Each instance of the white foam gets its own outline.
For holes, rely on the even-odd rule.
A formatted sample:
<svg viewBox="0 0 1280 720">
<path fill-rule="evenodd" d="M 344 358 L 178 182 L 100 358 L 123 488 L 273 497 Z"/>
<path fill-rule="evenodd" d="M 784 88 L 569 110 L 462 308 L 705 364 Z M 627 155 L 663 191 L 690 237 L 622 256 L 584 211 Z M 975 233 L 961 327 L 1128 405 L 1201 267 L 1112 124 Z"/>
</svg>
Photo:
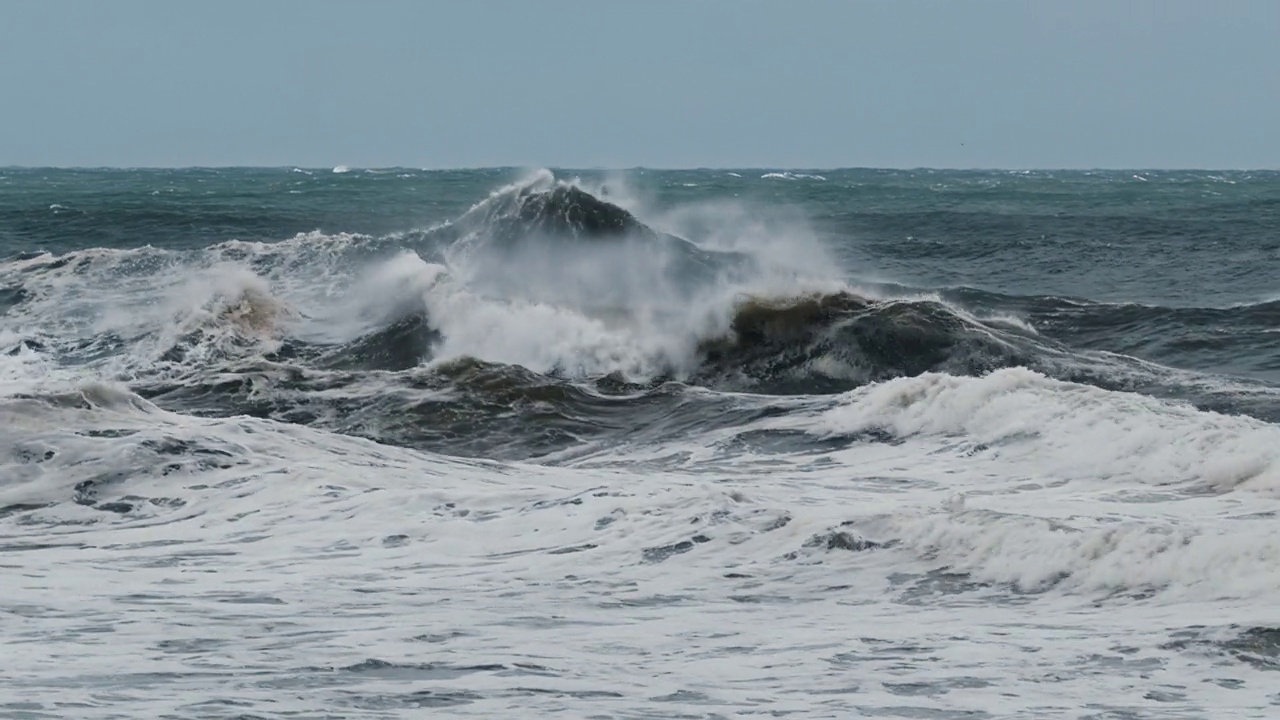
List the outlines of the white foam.
<svg viewBox="0 0 1280 720">
<path fill-rule="evenodd" d="M 983 324 L 1010 327 L 1032 335 L 1040 335 L 1039 331 L 1029 322 L 1026 319 L 1011 313 L 988 313 L 973 316 L 975 319 Z"/>
<path fill-rule="evenodd" d="M 1143 396 L 1053 380 L 1023 368 L 999 370 L 979 379 L 932 374 L 886 382 L 849 393 L 842 403 L 815 422 L 814 431 L 847 433 L 883 428 L 901 437 L 959 438 L 985 446 L 984 455 L 998 461 L 1012 477 L 1051 478 L 1105 485 L 1117 482 L 1137 482 L 1154 486 L 1187 485 L 1220 492 L 1242 486 L 1263 491 L 1280 489 L 1280 428 L 1251 418 L 1220 415 Z"/>
<path fill-rule="evenodd" d="M 897 708 L 1045 714 L 1044 707 L 1079 707 L 1082 698 L 1116 705 L 1165 685 L 1183 688 L 1175 707 L 1266 706 L 1268 674 L 1211 651 L 1179 650 L 1169 641 L 1193 624 L 1230 640 L 1228 624 L 1265 624 L 1276 590 L 1276 532 L 1266 520 L 1214 519 L 1221 496 L 1162 503 L 1135 518 L 1119 519 L 1062 488 L 980 496 L 941 512 L 931 485 L 957 474 L 907 479 L 947 467 L 964 474 L 963 459 L 931 456 L 910 445 L 870 445 L 822 470 L 776 458 L 757 468 L 655 472 L 630 463 L 595 470 L 465 461 L 253 418 L 204 419 L 171 414 L 112 386 L 83 386 L 81 404 L 0 403 L 0 505 L 58 503 L 0 522 L 10 572 L 24 581 L 7 585 L 8 633 L 39 641 L 10 643 L 16 668 L 4 690 L 28 703 L 93 702 L 105 682 L 148 690 L 115 697 L 112 710 L 140 716 L 225 699 L 309 715 L 360 697 L 386 706 L 456 694 L 471 703 L 449 708 L 464 716 L 598 712 L 604 705 L 640 715 L 663 713 L 682 700 L 725 716 L 762 702 L 802 715 L 888 713 Z M 821 535 L 846 519 L 847 531 L 897 545 L 859 551 L 828 549 Z M 124 500 L 138 506 L 124 515 L 67 501 L 76 485 L 93 480 L 102 500 Z M 981 507 L 997 504 L 1042 508 L 1060 517 L 1049 519 Z M 371 659 L 400 665 L 363 672 L 340 669 Z M 1224 698 L 1213 676 L 1244 683 Z M 86 642 L 86 634 L 110 630 L 112 643 Z M 202 454 L 157 451 L 157 447 L 196 447 Z M 280 685 L 308 686 L 307 693 L 279 693 Z M 1022 595 L 972 582 L 1015 585 Z M 137 659 L 122 670 L 121 653 Z"/>
<path fill-rule="evenodd" d="M 27 338 L 11 330 L 0 328 L 0 397 L 29 391 L 52 373 L 51 363 L 45 355 L 33 349 L 22 341 Z"/>
<path fill-rule="evenodd" d="M 968 573 L 980 580 L 1008 585 L 1025 592 L 1108 593 L 1161 593 L 1162 602 L 1205 601 L 1269 597 L 1280 591 L 1280 529 L 1268 520 L 1216 520 L 1202 512 L 1213 503 L 1201 503 L 1196 513 L 1178 512 L 1169 517 L 1169 508 L 1161 508 L 1165 517 L 1094 517 L 1079 513 L 1087 508 L 1082 502 L 1068 503 L 1075 512 L 1064 518 L 974 510 L 946 513 L 901 513 L 860 523 L 858 527 L 878 538 L 895 541 L 918 556 L 950 571 Z M 1034 511 L 1032 496 L 1019 503 Z M 1124 506 L 1111 506 L 1110 510 L 1123 512 Z M 1274 511 L 1277 506 L 1271 502 L 1266 508 Z"/>
<path fill-rule="evenodd" d="M 797 173 L 789 171 L 783 172 L 771 172 L 761 175 L 761 179 L 804 180 L 802 179 L 825 181 L 826 177 L 816 174 Z"/>
<path fill-rule="evenodd" d="M 885 499 L 862 503 L 850 518 L 865 535 L 907 551 L 925 565 L 1032 592 L 1096 594 L 1156 592 L 1163 602 L 1250 601 L 1280 592 L 1280 531 L 1271 519 L 1280 509 L 1280 427 L 1250 418 L 1222 415 L 1143 396 L 1053 380 L 1024 369 L 1006 369 L 976 379 L 934 374 L 895 380 L 848 393 L 829 408 L 806 416 L 802 411 L 762 423 L 769 427 L 805 427 L 821 436 L 887 430 L 899 444 L 857 443 L 832 455 L 840 467 L 913 485 L 910 503 Z"/>
</svg>

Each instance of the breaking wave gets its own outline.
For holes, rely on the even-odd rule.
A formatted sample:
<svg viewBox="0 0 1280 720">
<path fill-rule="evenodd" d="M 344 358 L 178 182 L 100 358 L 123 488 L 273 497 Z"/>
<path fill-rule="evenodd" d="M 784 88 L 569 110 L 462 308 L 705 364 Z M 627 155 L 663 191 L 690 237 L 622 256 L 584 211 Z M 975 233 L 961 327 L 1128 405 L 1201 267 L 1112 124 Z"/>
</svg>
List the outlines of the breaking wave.
<svg viewBox="0 0 1280 720">
<path fill-rule="evenodd" d="M 1180 372 L 1076 341 L 1112 321 L 1120 328 L 1232 312 L 1263 326 L 1272 320 L 1272 304 L 1214 311 L 1108 308 L 1052 298 L 1015 298 L 962 290 L 931 294 L 852 286 L 804 223 L 761 216 L 749 207 L 719 202 L 655 211 L 620 178 L 590 185 L 539 171 L 490 193 L 452 221 L 420 230 L 380 236 L 310 232 L 276 243 L 232 240 L 189 251 L 88 249 L 59 255 L 32 253 L 0 263 L 1 354 L 5 387 L 48 393 L 89 379 L 125 382 L 139 395 L 174 409 L 212 415 L 246 414 L 323 427 L 395 443 L 471 455 L 524 456 L 561 452 L 584 441 L 604 441 L 624 433 L 626 424 L 609 419 L 622 408 L 650 402 L 656 437 L 696 422 L 721 427 L 709 414 L 726 410 L 722 401 L 687 404 L 671 387 L 698 387 L 768 396 L 837 394 L 884 381 L 933 373 L 976 377 L 1018 366 L 1059 380 L 1192 402 L 1199 408 L 1270 416 L 1276 406 L 1270 389 Z M 520 430 L 535 418 L 546 431 L 535 438 Z"/>
</svg>

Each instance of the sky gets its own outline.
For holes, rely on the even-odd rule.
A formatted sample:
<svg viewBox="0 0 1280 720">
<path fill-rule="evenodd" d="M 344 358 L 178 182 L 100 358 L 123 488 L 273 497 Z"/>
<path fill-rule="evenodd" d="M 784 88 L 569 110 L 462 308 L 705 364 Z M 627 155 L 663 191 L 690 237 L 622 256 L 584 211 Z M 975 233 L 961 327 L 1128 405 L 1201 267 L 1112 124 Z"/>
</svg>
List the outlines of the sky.
<svg viewBox="0 0 1280 720">
<path fill-rule="evenodd" d="M 188 166 L 627 167 L 1280 168 L 1280 0 L 985 0 L 981 1 L 737 0 L 444 0 L 96 1 L 6 2 L 0 12 L 0 166 Z"/>
</svg>

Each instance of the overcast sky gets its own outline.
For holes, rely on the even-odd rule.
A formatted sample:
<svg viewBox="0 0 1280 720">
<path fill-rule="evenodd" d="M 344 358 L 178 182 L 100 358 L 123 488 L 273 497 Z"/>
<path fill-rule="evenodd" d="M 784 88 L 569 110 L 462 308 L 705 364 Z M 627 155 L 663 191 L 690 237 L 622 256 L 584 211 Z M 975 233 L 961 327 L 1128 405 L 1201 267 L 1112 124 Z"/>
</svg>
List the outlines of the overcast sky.
<svg viewBox="0 0 1280 720">
<path fill-rule="evenodd" d="M 453 0 L 71 1 L 5 2 L 0 13 L 0 165 L 144 166 L 243 165 L 472 167 L 481 166 L 630 167 L 1127 167 L 1280 168 L 1280 0 L 1046 0 L 909 2 L 702 0 Z"/>
</svg>

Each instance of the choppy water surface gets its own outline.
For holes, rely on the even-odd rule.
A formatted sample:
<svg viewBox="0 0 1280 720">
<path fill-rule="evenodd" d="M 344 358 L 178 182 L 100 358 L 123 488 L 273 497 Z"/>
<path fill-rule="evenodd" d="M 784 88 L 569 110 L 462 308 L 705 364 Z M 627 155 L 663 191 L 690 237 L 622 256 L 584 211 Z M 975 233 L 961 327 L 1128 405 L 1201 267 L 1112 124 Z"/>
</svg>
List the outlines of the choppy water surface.
<svg viewBox="0 0 1280 720">
<path fill-rule="evenodd" d="M 566 716 L 578 717 L 1267 718 L 1280 712 L 1280 528 L 1280 174 L 1239 172 L 637 171 L 622 173 L 284 169 L 155 171 L 0 169 L 0 638 L 0 716 L 16 718 Z"/>
</svg>

